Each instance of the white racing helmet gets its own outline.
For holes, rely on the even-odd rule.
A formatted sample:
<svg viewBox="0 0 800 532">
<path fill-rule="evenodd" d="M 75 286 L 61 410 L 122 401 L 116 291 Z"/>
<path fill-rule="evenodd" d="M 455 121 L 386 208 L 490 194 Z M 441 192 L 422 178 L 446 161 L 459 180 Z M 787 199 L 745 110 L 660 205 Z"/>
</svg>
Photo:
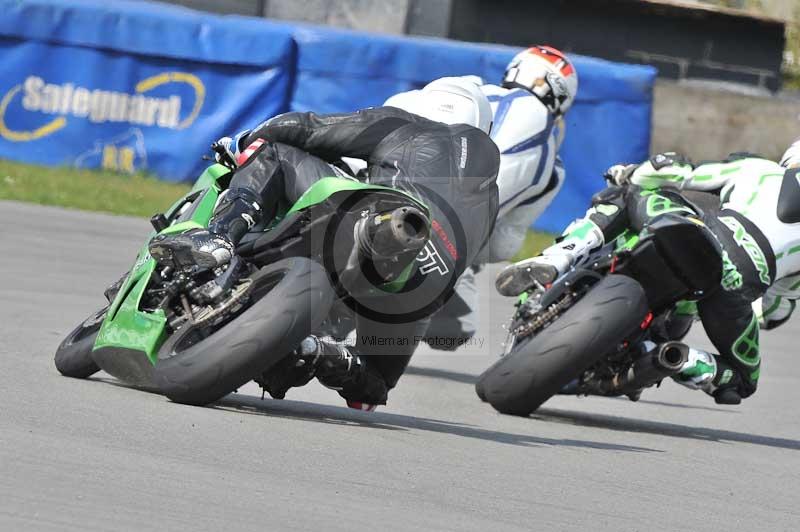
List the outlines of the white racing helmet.
<svg viewBox="0 0 800 532">
<path fill-rule="evenodd" d="M 800 138 L 798 138 L 786 151 L 782 157 L 780 163 L 783 166 L 787 168 L 796 168 L 800 167 Z"/>
<path fill-rule="evenodd" d="M 459 124 L 467 124 L 482 130 L 486 133 L 490 133 L 493 117 L 491 105 L 475 81 L 480 78 L 470 77 L 465 78 L 449 77 L 435 80 L 420 90 L 403 93 L 390 97 L 384 105 L 398 108 L 434 121 L 452 125 Z"/>
<path fill-rule="evenodd" d="M 504 75 L 503 88 L 522 88 L 534 94 L 551 112 L 557 116 L 563 115 L 572 105 L 578 92 L 578 78 L 575 68 L 566 55 L 554 48 L 547 46 L 534 46 L 515 56 L 509 64 Z"/>
</svg>

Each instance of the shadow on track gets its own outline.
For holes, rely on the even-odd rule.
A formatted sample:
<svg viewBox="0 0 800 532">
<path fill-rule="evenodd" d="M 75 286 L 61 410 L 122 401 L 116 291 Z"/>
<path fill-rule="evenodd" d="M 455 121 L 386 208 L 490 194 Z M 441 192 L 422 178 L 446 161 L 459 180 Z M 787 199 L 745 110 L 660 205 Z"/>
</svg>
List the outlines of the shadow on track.
<svg viewBox="0 0 800 532">
<path fill-rule="evenodd" d="M 471 374 L 433 368 L 419 367 L 409 366 L 404 374 L 449 380 L 460 383 L 471 385 L 475 384 L 478 380 L 478 376 Z M 698 410 L 730 414 L 739 414 L 735 410 L 668 402 L 640 399 L 637 403 L 675 408 Z M 605 398 L 600 399 L 611 399 L 629 401 L 626 397 L 615 397 Z"/>
<path fill-rule="evenodd" d="M 533 413 L 530 418 L 542 421 L 599 428 L 625 432 L 633 432 L 713 442 L 727 442 L 744 443 L 791 450 L 800 450 L 800 441 L 732 431 L 682 425 L 646 420 L 546 408 L 542 408 Z"/>
<path fill-rule="evenodd" d="M 662 406 L 674 408 L 697 410 L 729 414 L 739 414 L 739 411 L 732 409 L 717 408 L 704 406 L 700 406 L 678 403 L 659 401 L 641 399 L 636 403 L 651 405 Z M 628 401 L 628 398 L 613 398 L 620 400 Z"/>
<path fill-rule="evenodd" d="M 658 449 L 585 440 L 543 438 L 525 434 L 517 434 L 485 429 L 472 425 L 380 412 L 362 412 L 348 408 L 300 401 L 264 399 L 255 396 L 233 393 L 207 407 L 214 409 L 244 414 L 319 422 L 327 424 L 393 431 L 419 430 L 471 438 L 524 447 L 549 446 L 561 446 L 605 450 L 635 452 L 664 452 Z M 105 384 L 156 395 L 162 395 L 156 390 L 148 387 L 136 386 L 121 382 L 112 377 L 101 376 L 88 378 L 87 381 Z"/>
<path fill-rule="evenodd" d="M 409 366 L 406 370 L 405 375 L 414 375 L 434 378 L 438 378 L 466 384 L 474 384 L 477 382 L 478 376 L 470 374 L 439 369 L 422 367 Z"/>
<path fill-rule="evenodd" d="M 164 396 L 157 387 L 152 387 L 144 385 L 138 385 L 125 382 L 119 380 L 114 377 L 107 376 L 103 372 L 103 374 L 91 376 L 83 380 L 86 382 L 91 382 L 104 384 L 137 391 L 155 395 Z"/>
<path fill-rule="evenodd" d="M 236 394 L 227 396 L 211 406 L 211 408 L 255 415 L 312 421 L 332 424 L 384 430 L 418 430 L 451 435 L 525 447 L 546 446 L 559 446 L 633 452 L 664 452 L 657 449 L 584 440 L 544 438 L 526 434 L 517 434 L 491 430 L 469 425 L 433 419 L 420 418 L 383 412 L 366 413 L 341 407 L 289 400 L 262 400 L 257 397 Z"/>
</svg>

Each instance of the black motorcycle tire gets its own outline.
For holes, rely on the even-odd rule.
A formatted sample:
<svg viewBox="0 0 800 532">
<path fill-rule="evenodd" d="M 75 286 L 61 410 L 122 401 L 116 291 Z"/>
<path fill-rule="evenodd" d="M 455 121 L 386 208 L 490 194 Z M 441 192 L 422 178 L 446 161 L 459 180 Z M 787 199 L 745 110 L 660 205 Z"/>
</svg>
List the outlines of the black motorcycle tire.
<svg viewBox="0 0 800 532">
<path fill-rule="evenodd" d="M 488 401 L 486 394 L 485 385 L 481 376 L 477 382 L 476 381 L 475 388 L 476 394 L 483 403 Z"/>
<path fill-rule="evenodd" d="M 632 278 L 619 275 L 609 275 L 597 283 L 573 306 L 567 310 L 548 327 L 530 340 L 524 340 L 507 355 L 499 360 L 481 375 L 476 386 L 476 393 L 501 413 L 523 416 L 527 416 L 608 353 L 610 347 L 621 342 L 639 327 L 648 313 L 646 297 L 642 286 Z"/>
<path fill-rule="evenodd" d="M 263 290 L 269 290 L 243 312 L 210 336 L 186 348 L 181 348 L 181 341 L 190 333 L 191 326 L 182 328 L 165 342 L 159 351 L 154 370 L 154 380 L 160 391 L 174 402 L 200 406 L 209 404 L 234 391 L 275 364 L 287 355 L 325 319 L 333 303 L 334 293 L 325 270 L 317 263 L 307 258 L 295 257 L 278 261 L 262 268 L 251 277 L 254 284 L 253 293 Z"/>
<path fill-rule="evenodd" d="M 69 333 L 56 350 L 54 361 L 57 370 L 63 375 L 68 377 L 84 379 L 96 373 L 101 369 L 94 361 L 91 356 L 95 341 L 108 307 L 94 313 Z"/>
</svg>

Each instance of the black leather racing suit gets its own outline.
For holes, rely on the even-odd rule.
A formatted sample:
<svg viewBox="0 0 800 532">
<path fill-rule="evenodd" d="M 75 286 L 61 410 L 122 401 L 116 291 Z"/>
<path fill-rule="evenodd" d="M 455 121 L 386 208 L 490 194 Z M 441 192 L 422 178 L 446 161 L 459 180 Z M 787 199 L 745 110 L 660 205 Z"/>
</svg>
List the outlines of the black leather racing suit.
<svg viewBox="0 0 800 532">
<path fill-rule="evenodd" d="M 241 143 L 243 150 L 259 139 L 267 141 L 235 173 L 230 186 L 232 195 L 257 195 L 266 219 L 274 217 L 281 202 L 291 204 L 318 179 L 337 174 L 330 164 L 345 156 L 367 160 L 367 181 L 407 191 L 430 207 L 432 217 L 431 240 L 417 259 L 415 272 L 402 292 L 395 294 L 380 293 L 373 302 L 363 301 L 363 307 L 372 310 L 357 315 L 357 343 L 353 351 L 366 361 L 366 376 L 358 386 L 339 392 L 348 400 L 376 404 L 385 403 L 388 390 L 396 384 L 427 327 L 428 317 L 445 302 L 458 278 L 473 261 L 492 233 L 498 210 L 498 192 L 496 181 L 499 165 L 499 152 L 491 138 L 478 129 L 467 125 L 447 125 L 431 121 L 392 107 L 381 107 L 346 114 L 318 115 L 311 113 L 288 113 L 267 121 L 248 134 Z M 381 311 L 391 308 L 392 317 L 381 316 Z"/>
</svg>

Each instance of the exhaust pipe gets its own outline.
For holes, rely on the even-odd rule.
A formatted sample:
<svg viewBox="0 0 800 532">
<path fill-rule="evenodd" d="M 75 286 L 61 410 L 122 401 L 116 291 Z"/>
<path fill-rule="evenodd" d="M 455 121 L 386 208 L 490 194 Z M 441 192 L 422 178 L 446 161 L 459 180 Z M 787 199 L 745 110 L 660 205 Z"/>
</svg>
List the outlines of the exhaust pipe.
<svg viewBox="0 0 800 532">
<path fill-rule="evenodd" d="M 357 234 L 358 244 L 363 257 L 374 260 L 391 258 L 409 252 L 419 252 L 425 245 L 430 235 L 430 220 L 423 212 L 416 208 L 408 206 L 395 209 L 389 213 L 376 214 L 361 221 L 357 227 Z"/>
<path fill-rule="evenodd" d="M 414 260 L 430 239 L 430 218 L 419 209 L 411 206 L 403 206 L 392 211 L 376 214 L 359 220 L 354 228 L 355 246 L 341 278 L 343 285 L 355 287 L 359 283 L 358 278 L 363 276 L 370 286 L 377 286 L 396 280 Z"/>
<path fill-rule="evenodd" d="M 689 346 L 680 342 L 667 342 L 660 345 L 654 350 L 637 360 L 626 373 L 619 374 L 604 384 L 605 392 L 615 394 L 626 394 L 633 393 L 641 389 L 652 385 L 676 374 L 680 371 L 688 360 Z"/>
</svg>

